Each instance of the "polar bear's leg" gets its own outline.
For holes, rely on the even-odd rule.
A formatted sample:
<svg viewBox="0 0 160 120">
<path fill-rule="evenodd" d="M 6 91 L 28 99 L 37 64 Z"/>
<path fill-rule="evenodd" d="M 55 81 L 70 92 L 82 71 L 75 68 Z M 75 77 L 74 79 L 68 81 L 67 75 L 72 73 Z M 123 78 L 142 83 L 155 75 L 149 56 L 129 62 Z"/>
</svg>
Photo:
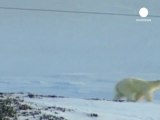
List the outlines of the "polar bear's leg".
<svg viewBox="0 0 160 120">
<path fill-rule="evenodd" d="M 115 101 L 121 99 L 122 96 L 121 95 L 117 93 L 114 97 L 113 101 L 114 100 Z"/>
<path fill-rule="evenodd" d="M 127 96 L 126 97 L 127 101 L 130 101 L 135 102 L 136 101 L 135 98 L 135 94 L 131 94 Z"/>
<path fill-rule="evenodd" d="M 142 94 L 138 93 L 135 95 L 135 101 L 141 100 L 140 99 L 144 96 Z"/>
<path fill-rule="evenodd" d="M 123 97 L 125 97 L 118 91 L 116 91 L 116 94 L 113 99 L 115 101 L 119 100 Z"/>
<path fill-rule="evenodd" d="M 151 93 L 147 93 L 145 96 L 146 100 L 149 102 L 153 101 L 152 100 L 152 94 Z"/>
</svg>

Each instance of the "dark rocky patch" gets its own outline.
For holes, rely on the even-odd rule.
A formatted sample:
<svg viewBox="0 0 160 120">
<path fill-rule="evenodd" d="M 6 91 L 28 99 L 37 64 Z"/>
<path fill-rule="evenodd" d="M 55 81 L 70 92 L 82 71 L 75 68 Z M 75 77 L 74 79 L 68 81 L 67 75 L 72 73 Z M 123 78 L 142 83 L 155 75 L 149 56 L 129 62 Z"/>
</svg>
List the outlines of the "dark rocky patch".
<svg viewBox="0 0 160 120">
<path fill-rule="evenodd" d="M 87 116 L 92 117 L 98 117 L 98 114 L 94 113 L 89 113 L 91 114 L 87 114 Z"/>
<path fill-rule="evenodd" d="M 23 105 L 19 105 L 19 110 L 31 110 L 33 108 L 31 107 L 30 106 L 26 104 L 21 104 Z"/>
<path fill-rule="evenodd" d="M 51 107 L 46 107 L 45 110 L 56 111 L 54 110 L 58 111 L 63 112 L 69 111 L 67 112 L 75 111 L 73 109 L 69 109 L 60 107 L 53 106 Z"/>
<path fill-rule="evenodd" d="M 36 104 L 33 105 L 30 103 L 25 102 L 22 98 L 24 97 L 16 96 L 16 94 L 4 93 L 0 93 L 0 120 L 21 120 L 18 118 L 23 117 L 26 119 L 24 120 L 31 120 L 29 119 L 36 120 L 68 120 L 65 118 L 60 116 L 56 116 L 59 114 L 58 111 L 64 112 L 67 111 L 73 111 L 70 109 L 68 109 L 60 107 L 34 107 L 32 106 L 36 106 Z M 49 111 L 55 114 L 56 115 L 44 114 L 44 112 L 45 110 Z M 29 94 L 28 97 L 33 98 L 36 96 L 33 94 Z M 38 97 L 42 97 L 41 95 L 39 96 L 38 94 Z M 53 95 L 52 97 L 54 97 Z"/>
<path fill-rule="evenodd" d="M 42 114 L 44 115 L 40 116 L 40 120 L 68 120 L 66 119 L 63 117 L 62 117 L 51 115 Z"/>
<path fill-rule="evenodd" d="M 28 93 L 28 95 L 26 95 L 30 98 L 41 98 L 45 97 L 50 98 L 64 98 L 64 96 L 60 96 L 52 95 L 35 95 L 37 94 Z"/>
<path fill-rule="evenodd" d="M 12 119 L 17 120 L 17 115 L 16 117 L 17 112 L 13 105 L 11 104 L 13 103 L 12 99 L 6 98 L 8 99 L 0 99 L 0 120 L 10 120 L 10 118 L 14 118 Z"/>
<path fill-rule="evenodd" d="M 125 100 L 112 100 L 115 102 L 125 102 Z"/>
</svg>

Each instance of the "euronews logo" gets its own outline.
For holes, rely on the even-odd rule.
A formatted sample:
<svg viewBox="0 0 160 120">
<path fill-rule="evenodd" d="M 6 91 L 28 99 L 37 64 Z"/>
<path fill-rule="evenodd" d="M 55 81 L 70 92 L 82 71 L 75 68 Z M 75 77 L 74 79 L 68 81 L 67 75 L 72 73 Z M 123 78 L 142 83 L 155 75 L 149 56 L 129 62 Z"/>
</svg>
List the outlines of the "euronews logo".
<svg viewBox="0 0 160 120">
<path fill-rule="evenodd" d="M 141 18 L 142 19 L 136 19 L 136 21 L 141 22 L 151 22 L 151 19 L 147 19 L 148 14 L 149 16 L 149 11 L 146 7 L 142 7 L 141 9 L 140 7 L 139 14 Z"/>
<path fill-rule="evenodd" d="M 144 7 L 139 10 L 139 15 L 144 18 L 148 16 L 148 9 Z"/>
</svg>

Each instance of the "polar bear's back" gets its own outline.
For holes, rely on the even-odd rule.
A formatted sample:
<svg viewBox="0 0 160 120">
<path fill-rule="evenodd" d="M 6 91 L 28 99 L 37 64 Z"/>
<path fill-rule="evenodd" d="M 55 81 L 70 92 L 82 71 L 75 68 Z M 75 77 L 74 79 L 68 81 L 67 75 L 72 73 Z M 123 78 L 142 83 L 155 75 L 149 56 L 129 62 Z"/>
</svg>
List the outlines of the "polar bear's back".
<svg viewBox="0 0 160 120">
<path fill-rule="evenodd" d="M 148 82 L 141 79 L 131 78 L 126 78 L 128 79 L 124 79 L 118 82 L 115 89 L 117 89 L 115 90 L 125 96 L 127 94 L 132 93 L 136 92 L 134 93 L 141 92 L 147 90 Z"/>
</svg>

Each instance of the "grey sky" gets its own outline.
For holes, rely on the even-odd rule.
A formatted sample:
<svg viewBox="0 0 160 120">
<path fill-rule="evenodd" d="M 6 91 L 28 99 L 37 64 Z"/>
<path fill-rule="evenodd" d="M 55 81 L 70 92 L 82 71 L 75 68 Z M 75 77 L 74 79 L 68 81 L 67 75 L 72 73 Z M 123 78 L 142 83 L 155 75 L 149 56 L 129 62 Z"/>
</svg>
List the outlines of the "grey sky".
<svg viewBox="0 0 160 120">
<path fill-rule="evenodd" d="M 112 16 L 102 15 L 72 14 L 45 12 L 18 11 L 14 10 L 0 10 L 0 75 L 51 75 L 57 73 L 131 73 L 160 73 L 160 55 L 159 53 L 160 49 L 159 44 L 160 46 L 160 18 L 151 18 L 153 22 L 136 22 L 137 17 Z M 156 15 L 160 15 L 160 1 L 156 0 L 149 1 L 145 0 L 138 0 L 132 1 L 126 0 L 117 2 L 112 0 L 70 0 L 45 0 L 47 1 L 39 0 L 0 0 L 0 6 L 34 8 L 41 8 L 65 10 L 95 11 L 102 12 L 113 12 L 134 14 L 138 14 L 139 8 L 146 6 L 149 10 L 149 14 Z"/>
</svg>

